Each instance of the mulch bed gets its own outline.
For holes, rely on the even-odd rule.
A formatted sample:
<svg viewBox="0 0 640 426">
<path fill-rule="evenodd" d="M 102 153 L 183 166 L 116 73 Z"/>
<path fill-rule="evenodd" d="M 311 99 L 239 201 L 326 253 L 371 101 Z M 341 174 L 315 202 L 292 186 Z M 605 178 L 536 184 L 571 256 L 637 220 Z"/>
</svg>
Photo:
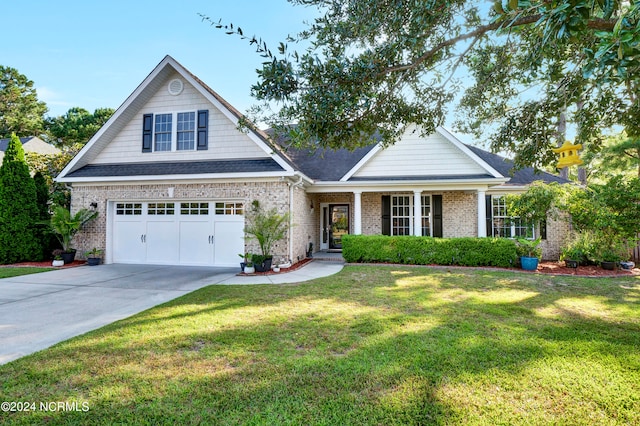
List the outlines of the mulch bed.
<svg viewBox="0 0 640 426">
<path fill-rule="evenodd" d="M 274 275 L 289 272 L 296 270 L 305 265 L 314 259 L 306 258 L 288 268 L 281 268 L 280 272 L 275 272 L 271 270 L 264 272 L 256 272 L 251 274 L 247 274 L 243 272 L 236 274 L 239 276 L 253 276 Z"/>
<path fill-rule="evenodd" d="M 640 269 L 636 268 L 629 270 L 622 269 L 606 270 L 599 266 L 593 265 L 579 266 L 575 269 L 566 267 L 563 262 L 540 262 L 537 271 L 530 271 L 533 273 L 542 273 L 558 275 L 574 275 L 579 276 L 602 277 L 631 276 L 635 276 L 640 275 Z"/>
<path fill-rule="evenodd" d="M 595 265 L 581 266 L 577 268 L 568 268 L 561 262 L 544 261 L 539 263 L 537 271 L 525 271 L 521 269 L 504 269 L 527 273 L 580 276 L 589 277 L 613 277 L 640 276 L 640 269 L 636 268 L 631 270 L 617 269 L 613 271 L 605 270 L 600 267 Z M 310 258 L 306 258 L 288 268 L 283 269 L 279 272 L 275 272 L 271 270 L 267 272 L 258 272 L 251 274 L 239 273 L 238 276 L 251 276 L 272 275 L 294 271 L 314 260 Z M 42 262 L 24 262 L 6 265 L 0 265 L 0 267 L 52 267 L 51 261 L 44 261 Z M 65 265 L 59 268 L 64 269 L 82 266 L 88 263 L 84 260 L 75 260 L 74 262 Z M 492 269 L 502 269 L 500 268 L 489 268 Z M 437 265 L 428 265 L 432 267 Z"/>
<path fill-rule="evenodd" d="M 33 262 L 23 262 L 12 264 L 4 265 L 0 265 L 0 267 L 53 267 L 50 259 L 49 261 Z M 72 263 L 66 264 L 60 267 L 55 267 L 60 269 L 64 269 L 86 265 L 87 264 L 86 260 L 74 260 Z"/>
</svg>

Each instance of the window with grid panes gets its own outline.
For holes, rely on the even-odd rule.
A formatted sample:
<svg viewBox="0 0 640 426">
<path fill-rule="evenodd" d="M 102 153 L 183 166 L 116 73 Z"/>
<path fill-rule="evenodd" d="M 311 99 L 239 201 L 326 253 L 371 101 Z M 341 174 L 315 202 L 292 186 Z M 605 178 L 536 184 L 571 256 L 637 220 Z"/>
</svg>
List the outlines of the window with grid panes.
<svg viewBox="0 0 640 426">
<path fill-rule="evenodd" d="M 171 151 L 172 143 L 172 114 L 155 114 L 155 151 Z"/>
<path fill-rule="evenodd" d="M 518 217 L 513 217 L 508 214 L 505 196 L 499 196 L 493 195 L 491 199 L 492 225 L 492 234 L 494 237 L 513 238 L 533 238 L 534 232 L 535 231 L 533 226 L 526 223 Z"/>
</svg>

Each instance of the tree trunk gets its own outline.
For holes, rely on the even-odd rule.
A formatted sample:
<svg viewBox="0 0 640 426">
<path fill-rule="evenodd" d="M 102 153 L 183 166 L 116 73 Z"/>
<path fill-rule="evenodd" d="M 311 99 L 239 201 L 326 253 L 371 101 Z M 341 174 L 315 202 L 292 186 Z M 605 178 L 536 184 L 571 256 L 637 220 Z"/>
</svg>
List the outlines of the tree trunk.
<svg viewBox="0 0 640 426">
<path fill-rule="evenodd" d="M 558 148 L 562 146 L 565 140 L 566 134 L 566 116 L 564 112 L 565 111 L 561 111 L 558 118 L 557 133 L 557 146 Z M 567 179 L 569 178 L 569 171 L 568 167 L 563 167 L 560 171 L 560 177 Z"/>
</svg>

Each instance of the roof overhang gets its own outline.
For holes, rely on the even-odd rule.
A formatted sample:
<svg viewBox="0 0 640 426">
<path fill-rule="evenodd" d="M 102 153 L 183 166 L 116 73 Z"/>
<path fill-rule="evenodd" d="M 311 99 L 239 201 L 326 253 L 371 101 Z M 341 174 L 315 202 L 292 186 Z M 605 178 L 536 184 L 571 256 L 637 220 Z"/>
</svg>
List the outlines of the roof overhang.
<svg viewBox="0 0 640 426">
<path fill-rule="evenodd" d="M 423 180 L 379 181 L 381 180 L 337 182 L 316 182 L 310 187 L 306 189 L 308 193 L 354 192 L 379 192 L 422 191 L 486 191 L 488 188 L 501 185 L 508 182 L 509 178 L 485 178 L 481 179 L 445 179 Z"/>
</svg>

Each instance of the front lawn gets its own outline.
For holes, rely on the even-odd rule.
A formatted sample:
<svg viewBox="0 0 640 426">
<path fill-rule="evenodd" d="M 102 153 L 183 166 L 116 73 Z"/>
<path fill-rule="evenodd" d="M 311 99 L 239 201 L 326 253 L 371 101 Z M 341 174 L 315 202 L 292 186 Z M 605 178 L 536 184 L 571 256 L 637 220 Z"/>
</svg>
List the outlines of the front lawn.
<svg viewBox="0 0 640 426">
<path fill-rule="evenodd" d="M 0 367 L 1 400 L 36 402 L 36 412 L 0 412 L 3 424 L 261 424 L 390 425 L 423 424 L 591 424 L 640 424 L 640 278 L 600 279 L 544 276 L 514 272 L 386 266 L 348 266 L 338 275 L 297 285 L 213 286 L 20 360 Z M 67 403 L 51 411 L 51 402 Z"/>
<path fill-rule="evenodd" d="M 56 268 L 30 267 L 0 267 L 0 278 L 6 278 L 37 273 L 49 271 L 53 270 Z"/>
</svg>

